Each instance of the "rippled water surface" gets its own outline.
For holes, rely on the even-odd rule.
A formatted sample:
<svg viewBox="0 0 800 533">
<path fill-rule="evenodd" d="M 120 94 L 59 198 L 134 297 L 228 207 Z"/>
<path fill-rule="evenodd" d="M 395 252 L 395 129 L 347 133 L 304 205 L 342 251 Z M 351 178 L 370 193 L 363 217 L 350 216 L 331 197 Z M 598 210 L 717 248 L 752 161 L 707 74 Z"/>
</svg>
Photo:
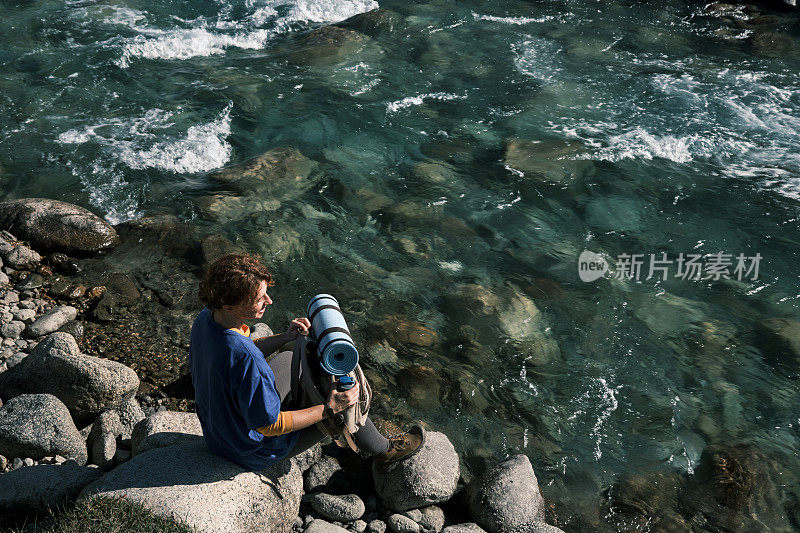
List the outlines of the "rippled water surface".
<svg viewBox="0 0 800 533">
<path fill-rule="evenodd" d="M 383 409 L 426 421 L 447 433 L 475 472 L 508 454 L 528 454 L 565 530 L 651 528 L 670 520 L 680 529 L 789 530 L 800 526 L 798 448 L 800 417 L 799 361 L 766 349 L 753 327 L 759 320 L 780 317 L 800 319 L 798 280 L 800 181 L 800 68 L 797 16 L 722 4 L 498 1 L 417 3 L 367 0 L 70 1 L 2 2 L 0 8 L 0 178 L 8 197 L 46 196 L 85 205 L 114 223 L 154 213 L 173 213 L 207 232 L 220 232 L 268 258 L 279 279 L 273 313 L 276 323 L 300 312 L 311 294 L 330 291 L 342 301 L 367 365 L 391 399 Z M 584 249 L 603 254 L 613 265 L 620 254 L 761 254 L 758 279 L 703 280 L 669 279 L 603 279 L 587 284 L 578 277 L 578 257 Z M 701 454 L 714 445 L 766 456 L 743 504 L 703 482 Z M 237 189 L 214 177 L 213 171 L 280 147 L 302 177 Z M 322 27 L 377 8 L 387 10 L 333 30 Z M 639 482 L 656 510 L 630 504 Z M 654 481 L 660 475 L 679 480 L 678 496 Z M 721 517 L 747 515 L 732 526 Z"/>
</svg>

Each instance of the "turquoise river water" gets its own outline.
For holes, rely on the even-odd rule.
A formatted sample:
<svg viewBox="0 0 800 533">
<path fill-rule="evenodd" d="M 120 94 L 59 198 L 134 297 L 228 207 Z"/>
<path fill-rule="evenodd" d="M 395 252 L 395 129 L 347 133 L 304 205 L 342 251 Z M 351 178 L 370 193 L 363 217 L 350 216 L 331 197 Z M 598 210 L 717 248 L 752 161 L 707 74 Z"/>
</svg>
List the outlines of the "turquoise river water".
<svg viewBox="0 0 800 533">
<path fill-rule="evenodd" d="M 474 472 L 510 454 L 528 454 L 560 525 L 567 531 L 609 530 L 790 531 L 800 527 L 800 392 L 797 359 L 766 347 L 755 324 L 772 317 L 799 320 L 800 112 L 800 31 L 796 14 L 696 2 L 540 1 L 256 0 L 0 0 L 0 181 L 5 197 L 47 196 L 87 206 L 113 224 L 163 211 L 228 237 L 267 257 L 279 280 L 272 317 L 296 316 L 316 292 L 332 292 L 344 305 L 367 367 L 376 373 L 393 409 L 446 432 Z M 233 195 L 211 173 L 276 148 L 294 148 L 308 158 L 302 179 Z M 612 267 L 602 279 L 581 281 L 578 256 L 587 249 Z M 337 32 L 309 33 L 377 8 L 386 10 Z M 625 254 L 641 254 L 642 271 L 625 273 Z M 702 265 L 701 276 L 687 274 L 679 254 Z M 739 467 L 725 486 L 723 458 Z M 651 253 L 665 269 L 650 275 Z M 723 460 L 703 459 L 711 449 Z"/>
</svg>

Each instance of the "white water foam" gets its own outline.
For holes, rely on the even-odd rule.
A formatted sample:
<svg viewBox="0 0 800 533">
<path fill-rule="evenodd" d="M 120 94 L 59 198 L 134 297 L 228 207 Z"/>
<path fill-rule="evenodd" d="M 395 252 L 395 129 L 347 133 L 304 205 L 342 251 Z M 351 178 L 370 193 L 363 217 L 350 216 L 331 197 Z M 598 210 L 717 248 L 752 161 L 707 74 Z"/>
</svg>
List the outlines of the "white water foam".
<svg viewBox="0 0 800 533">
<path fill-rule="evenodd" d="M 466 99 L 467 95 L 459 95 L 451 93 L 437 92 L 435 93 L 430 93 L 422 94 L 410 97 L 406 97 L 396 101 L 387 104 L 387 112 L 394 113 L 402 109 L 414 106 L 420 105 L 427 99 L 431 99 L 444 101 Z"/>
<path fill-rule="evenodd" d="M 263 49 L 273 37 L 291 31 L 298 23 L 332 23 L 344 20 L 352 16 L 378 8 L 378 3 L 373 0 L 326 0 L 322 1 L 300 0 L 293 4 L 284 16 L 280 17 L 275 7 L 285 7 L 287 3 L 280 0 L 269 0 L 266 5 L 250 2 L 251 13 L 242 20 L 229 20 L 224 9 L 213 24 L 202 18 L 183 22 L 191 27 L 171 29 L 154 28 L 140 23 L 145 17 L 140 11 L 119 11 L 107 21 L 116 24 L 125 24 L 140 34 L 124 41 L 121 57 L 116 63 L 122 68 L 128 68 L 134 59 L 186 60 L 190 58 L 223 54 L 228 49 Z"/>
<path fill-rule="evenodd" d="M 185 134 L 161 141 L 153 141 L 169 136 L 168 130 L 174 127 L 173 114 L 159 109 L 149 110 L 144 116 L 126 120 L 116 120 L 86 127 L 81 130 L 73 129 L 63 133 L 57 138 L 60 144 L 81 144 L 93 141 L 105 147 L 115 160 L 123 162 L 130 168 L 138 170 L 152 168 L 175 173 L 198 173 L 221 167 L 230 159 L 231 145 L 226 141 L 231 132 L 231 103 L 220 113 L 218 118 L 208 123 L 191 126 Z"/>
<path fill-rule="evenodd" d="M 517 70 L 526 75 L 541 81 L 549 82 L 562 70 L 558 63 L 559 62 L 558 55 L 562 50 L 555 42 L 542 38 L 533 38 L 512 46 L 512 50 L 515 56 L 514 60 L 514 64 Z"/>
<path fill-rule="evenodd" d="M 232 35 L 213 33 L 202 27 L 198 28 L 165 31 L 162 35 L 155 37 L 136 36 L 124 46 L 123 53 L 117 64 L 122 68 L 129 68 L 131 59 L 136 58 L 147 59 L 182 60 L 200 56 L 210 56 L 224 53 L 227 48 L 252 49 L 262 49 L 267 41 L 272 37 L 273 32 L 266 30 L 257 30 L 252 32 Z"/>
<path fill-rule="evenodd" d="M 533 23 L 539 23 L 551 21 L 556 18 L 553 16 L 545 16 L 533 18 L 529 17 L 502 17 L 487 15 L 483 15 L 473 12 L 472 15 L 475 20 L 496 22 L 513 25 L 523 25 Z"/>
<path fill-rule="evenodd" d="M 190 127 L 185 137 L 170 141 L 159 142 L 145 150 L 138 150 L 130 145 L 123 145 L 119 158 L 133 169 L 153 168 L 176 173 L 196 173 L 219 168 L 229 161 L 232 147 L 226 140 L 231 132 L 231 121 L 230 112 L 233 105 L 229 104 L 217 119 L 209 123 Z"/>
</svg>

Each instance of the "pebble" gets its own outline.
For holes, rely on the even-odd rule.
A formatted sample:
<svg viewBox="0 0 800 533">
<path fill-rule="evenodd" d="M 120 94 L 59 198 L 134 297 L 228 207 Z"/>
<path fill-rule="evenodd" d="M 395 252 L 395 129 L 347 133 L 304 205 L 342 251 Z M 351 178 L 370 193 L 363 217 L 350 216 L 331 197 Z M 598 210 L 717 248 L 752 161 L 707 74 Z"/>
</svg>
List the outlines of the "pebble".
<svg viewBox="0 0 800 533">
<path fill-rule="evenodd" d="M 77 315 L 77 308 L 69 306 L 57 306 L 40 317 L 35 320 L 28 328 L 28 334 L 33 337 L 38 337 L 50 334 L 55 331 L 68 322 L 75 319 Z"/>
<path fill-rule="evenodd" d="M 34 301 L 29 299 L 30 300 L 26 300 L 20 301 L 17 306 L 21 309 L 34 310 L 37 306 L 37 305 Z M 35 310 L 34 312 L 34 317 L 35 315 Z"/>
<path fill-rule="evenodd" d="M 293 523 L 293 527 L 297 529 L 302 528 L 304 524 L 304 522 L 302 518 L 298 516 L 299 517 L 296 517 Z"/>
<path fill-rule="evenodd" d="M 3 324 L 0 328 L 0 332 L 5 338 L 9 339 L 18 339 L 23 331 L 24 331 L 26 326 L 23 322 L 15 320 L 11 320 L 13 321 Z"/>
<path fill-rule="evenodd" d="M 17 246 L 5 255 L 6 263 L 13 268 L 20 270 L 34 269 L 41 260 L 41 256 L 27 246 Z"/>
<path fill-rule="evenodd" d="M 17 290 L 27 290 L 39 288 L 44 284 L 44 279 L 41 275 L 34 273 L 29 276 L 27 280 L 17 286 Z"/>
<path fill-rule="evenodd" d="M 352 530 L 356 533 L 364 533 L 364 532 L 367 528 L 367 523 L 363 520 L 356 520 L 352 525 Z"/>
<path fill-rule="evenodd" d="M 388 518 L 387 523 L 388 529 L 394 533 L 419 533 L 420 527 L 416 522 L 406 516 L 399 514 L 393 514 Z"/>
<path fill-rule="evenodd" d="M 33 459 L 31 458 L 26 458 L 23 460 L 23 464 L 26 466 L 33 466 L 35 463 Z"/>
<path fill-rule="evenodd" d="M 361 518 L 365 511 L 365 506 L 360 497 L 355 494 L 351 494 L 338 496 L 322 493 L 317 493 L 309 496 L 308 500 L 315 511 L 316 511 L 327 519 L 344 522 L 350 522 Z"/>
<path fill-rule="evenodd" d="M 66 458 L 62 456 L 58 455 L 57 454 L 54 458 L 55 465 L 56 464 L 61 464 L 65 462 L 66 462 Z"/>
<path fill-rule="evenodd" d="M 2 455 L 0 455 L 0 471 L 4 472 L 7 469 L 8 465 L 8 460 Z"/>
<path fill-rule="evenodd" d="M 14 319 L 23 323 L 27 325 L 32 323 L 37 315 L 34 310 L 26 307 L 24 308 L 20 305 L 21 308 L 13 312 L 12 313 Z"/>
<path fill-rule="evenodd" d="M 369 522 L 367 526 L 367 533 L 385 533 L 387 526 L 383 521 L 376 519 Z"/>
<path fill-rule="evenodd" d="M 17 303 L 20 299 L 18 294 L 13 291 L 7 291 L 0 301 L 1 302 L 7 304 Z"/>
<path fill-rule="evenodd" d="M 0 286 L 5 286 L 9 284 L 10 280 L 7 274 L 3 272 L 0 272 Z"/>
<path fill-rule="evenodd" d="M 20 458 L 14 458 L 13 460 L 13 464 L 12 469 L 16 470 L 23 467 L 24 464 L 22 459 Z"/>
<path fill-rule="evenodd" d="M 421 512 L 421 518 L 417 521 L 422 528 L 431 531 L 438 533 L 444 527 L 445 519 L 444 511 L 439 507 L 435 505 L 431 505 L 420 510 Z"/>
<path fill-rule="evenodd" d="M 401 513 L 405 516 L 409 518 L 415 522 L 420 522 L 420 521 L 422 517 L 422 512 L 418 509 L 412 509 Z"/>
</svg>

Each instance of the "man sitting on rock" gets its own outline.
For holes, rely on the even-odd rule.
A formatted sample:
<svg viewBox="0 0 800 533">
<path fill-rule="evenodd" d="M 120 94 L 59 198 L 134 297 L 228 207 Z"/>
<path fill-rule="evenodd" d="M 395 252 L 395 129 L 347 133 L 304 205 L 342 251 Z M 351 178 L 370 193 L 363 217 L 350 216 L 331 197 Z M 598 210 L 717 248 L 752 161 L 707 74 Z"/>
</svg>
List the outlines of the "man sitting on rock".
<svg viewBox="0 0 800 533">
<path fill-rule="evenodd" d="M 253 340 L 244 321 L 260 319 L 272 301 L 266 290 L 273 284 L 272 275 L 256 257 L 245 254 L 228 254 L 211 263 L 199 288 L 199 299 L 206 306 L 194 321 L 191 333 L 189 362 L 195 391 L 196 408 L 206 442 L 211 451 L 253 471 L 257 471 L 303 452 L 325 437 L 315 424 L 326 418 L 332 417 L 356 403 L 359 393 L 358 386 L 343 392 L 332 390 L 325 404 L 306 406 L 298 410 L 288 410 L 293 398 L 301 397 L 300 384 L 299 367 L 292 352 L 282 352 L 266 360 L 283 345 L 309 332 L 310 324 L 307 318 L 293 319 L 285 333 Z M 376 467 L 381 468 L 413 454 L 421 448 L 425 434 L 420 426 L 414 426 L 407 433 L 388 439 L 379 433 L 368 417 L 365 425 L 352 435 L 357 447 L 375 458 Z"/>
</svg>

